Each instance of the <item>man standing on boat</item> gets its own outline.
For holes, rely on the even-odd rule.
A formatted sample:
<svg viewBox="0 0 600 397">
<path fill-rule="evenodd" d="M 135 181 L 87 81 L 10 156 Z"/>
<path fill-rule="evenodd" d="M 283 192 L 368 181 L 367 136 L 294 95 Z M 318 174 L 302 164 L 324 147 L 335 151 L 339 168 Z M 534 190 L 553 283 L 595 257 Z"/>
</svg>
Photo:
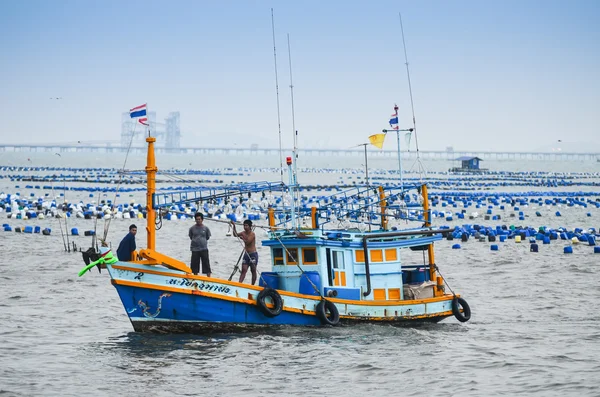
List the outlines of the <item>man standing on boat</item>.
<svg viewBox="0 0 600 397">
<path fill-rule="evenodd" d="M 191 250 L 192 254 L 191 261 L 191 267 L 193 274 L 198 275 L 200 268 L 200 260 L 202 263 L 202 274 L 206 274 L 209 278 L 211 275 L 211 271 L 207 243 L 211 236 L 211 233 L 208 227 L 203 224 L 203 213 L 197 212 L 194 217 L 196 223 L 189 230 L 189 235 L 191 242 Z"/>
<path fill-rule="evenodd" d="M 132 261 L 132 254 L 136 249 L 136 243 L 135 238 L 137 231 L 137 225 L 133 224 L 129 226 L 129 232 L 121 241 L 117 250 L 117 256 L 120 261 Z"/>
<path fill-rule="evenodd" d="M 231 220 L 233 235 L 243 240 L 245 244 L 245 250 L 242 263 L 242 269 L 239 281 L 242 284 L 247 272 L 249 266 L 252 274 L 252 285 L 254 285 L 257 279 L 257 269 L 258 255 L 255 244 L 255 234 L 252 230 L 252 220 L 245 220 L 243 223 L 244 231 L 240 233 L 237 233 L 235 223 Z"/>
</svg>

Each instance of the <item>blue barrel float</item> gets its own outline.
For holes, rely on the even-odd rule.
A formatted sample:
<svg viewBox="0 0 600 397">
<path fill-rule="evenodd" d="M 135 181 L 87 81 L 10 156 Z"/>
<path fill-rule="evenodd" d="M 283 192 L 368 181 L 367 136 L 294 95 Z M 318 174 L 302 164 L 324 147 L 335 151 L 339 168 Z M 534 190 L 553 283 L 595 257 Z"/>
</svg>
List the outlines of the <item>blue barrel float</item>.
<svg viewBox="0 0 600 397">
<path fill-rule="evenodd" d="M 416 266 L 418 267 L 414 270 L 410 271 L 410 283 L 422 283 L 429 280 L 429 271 L 423 266 Z"/>
<path fill-rule="evenodd" d="M 279 274 L 275 272 L 262 272 L 259 278 L 259 286 L 264 287 L 266 287 L 274 289 L 279 289 Z"/>
<path fill-rule="evenodd" d="M 321 281 L 319 272 L 314 271 L 307 271 L 302 274 L 300 278 L 299 291 L 300 294 L 311 295 L 316 295 L 316 296 L 320 295 L 321 285 Z M 311 282 L 317 287 L 318 291 L 315 291 Z"/>
</svg>

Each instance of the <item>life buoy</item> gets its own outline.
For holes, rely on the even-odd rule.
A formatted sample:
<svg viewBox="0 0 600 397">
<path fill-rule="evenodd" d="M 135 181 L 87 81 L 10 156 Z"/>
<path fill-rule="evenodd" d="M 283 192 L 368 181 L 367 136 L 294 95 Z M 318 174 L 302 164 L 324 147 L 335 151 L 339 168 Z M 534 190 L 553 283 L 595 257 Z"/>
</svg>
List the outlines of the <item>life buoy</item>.
<svg viewBox="0 0 600 397">
<path fill-rule="evenodd" d="M 271 288 L 265 288 L 257 295 L 257 305 L 259 309 L 265 316 L 270 317 L 275 317 L 281 313 L 283 306 L 283 302 L 281 297 L 279 293 L 275 290 Z M 266 299 L 267 297 L 271 299 L 272 303 L 272 307 L 268 307 L 266 303 Z"/>
<path fill-rule="evenodd" d="M 326 300 L 321 300 L 316 308 L 316 316 L 318 317 L 322 324 L 327 325 L 337 325 L 339 321 L 339 313 L 337 308 L 335 304 L 330 301 Z"/>
<path fill-rule="evenodd" d="M 471 315 L 471 311 L 468 303 L 464 299 L 459 297 L 455 297 L 452 302 L 452 311 L 457 320 L 461 322 L 466 322 L 470 319 Z M 460 308 L 462 307 L 463 312 L 461 314 Z"/>
</svg>

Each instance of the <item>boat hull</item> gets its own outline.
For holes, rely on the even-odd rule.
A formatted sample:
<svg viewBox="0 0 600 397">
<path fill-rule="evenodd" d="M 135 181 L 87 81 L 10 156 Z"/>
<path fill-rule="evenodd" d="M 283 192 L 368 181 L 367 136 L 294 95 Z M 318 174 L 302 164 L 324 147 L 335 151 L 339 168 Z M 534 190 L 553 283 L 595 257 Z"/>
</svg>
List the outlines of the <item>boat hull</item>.
<svg viewBox="0 0 600 397">
<path fill-rule="evenodd" d="M 279 326 L 322 326 L 321 322 L 316 314 L 316 308 L 321 299 L 317 296 L 302 295 L 280 290 L 284 308 L 278 316 L 270 317 L 263 314 L 256 302 L 258 294 L 263 288 L 220 279 L 195 276 L 172 270 L 137 264 L 119 262 L 108 267 L 112 280 L 135 331 L 140 332 L 172 332 L 193 333 L 236 332 Z M 345 325 L 372 323 L 381 323 L 397 325 L 418 322 L 437 322 L 452 315 L 452 295 L 442 297 L 409 301 L 356 301 L 328 298 L 336 307 L 339 313 L 339 323 Z"/>
</svg>

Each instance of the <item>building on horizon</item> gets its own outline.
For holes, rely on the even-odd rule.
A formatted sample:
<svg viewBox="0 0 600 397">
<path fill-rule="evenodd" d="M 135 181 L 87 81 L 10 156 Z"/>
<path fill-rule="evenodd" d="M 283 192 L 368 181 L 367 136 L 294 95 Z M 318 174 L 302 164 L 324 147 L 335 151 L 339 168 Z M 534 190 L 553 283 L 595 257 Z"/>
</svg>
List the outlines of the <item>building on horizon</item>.
<svg viewBox="0 0 600 397">
<path fill-rule="evenodd" d="M 149 126 L 145 126 L 141 124 L 135 119 L 130 118 L 129 112 L 122 113 L 121 136 L 121 147 L 129 147 L 131 142 L 131 147 L 142 147 L 146 144 L 145 139 L 147 135 L 148 128 L 150 129 L 150 135 L 158 138 L 156 144 L 157 147 L 162 147 L 168 149 L 175 149 L 180 148 L 180 140 L 181 136 L 180 123 L 180 112 L 170 112 L 164 120 L 164 124 L 156 122 L 156 111 L 150 111 L 147 115 Z"/>
</svg>

